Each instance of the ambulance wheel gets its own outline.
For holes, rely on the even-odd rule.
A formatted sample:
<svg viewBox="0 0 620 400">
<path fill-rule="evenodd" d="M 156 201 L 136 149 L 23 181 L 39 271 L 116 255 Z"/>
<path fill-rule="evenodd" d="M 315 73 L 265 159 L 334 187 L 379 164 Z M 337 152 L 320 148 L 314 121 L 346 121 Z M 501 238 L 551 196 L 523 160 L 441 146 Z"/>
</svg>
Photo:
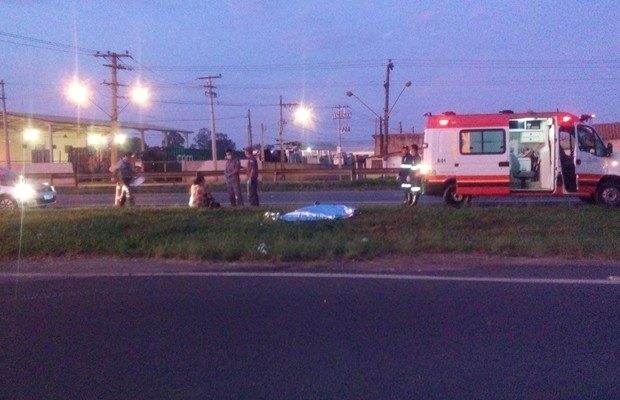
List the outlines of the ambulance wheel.
<svg viewBox="0 0 620 400">
<path fill-rule="evenodd" d="M 458 208 L 462 207 L 465 204 L 471 202 L 471 197 L 462 195 L 456 193 L 456 184 L 452 184 L 448 185 L 444 191 L 443 197 L 446 204 L 453 207 Z"/>
<path fill-rule="evenodd" d="M 597 197 L 599 203 L 605 206 L 611 207 L 615 207 L 620 206 L 620 182 L 605 182 L 600 185 L 597 191 Z"/>
<path fill-rule="evenodd" d="M 419 200 L 420 196 L 420 194 L 418 193 L 413 193 L 409 192 L 406 196 L 406 205 L 411 206 L 415 206 Z"/>
</svg>

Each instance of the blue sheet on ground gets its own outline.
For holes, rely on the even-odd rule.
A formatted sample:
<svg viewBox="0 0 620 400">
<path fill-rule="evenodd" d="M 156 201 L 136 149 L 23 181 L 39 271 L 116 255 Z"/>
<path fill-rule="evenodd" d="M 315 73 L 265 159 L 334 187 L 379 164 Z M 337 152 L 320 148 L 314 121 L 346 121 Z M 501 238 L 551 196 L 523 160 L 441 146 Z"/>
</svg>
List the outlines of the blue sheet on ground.
<svg viewBox="0 0 620 400">
<path fill-rule="evenodd" d="M 354 208 L 339 204 L 317 204 L 309 206 L 303 207 L 291 212 L 281 215 L 280 219 L 284 221 L 304 221 L 325 220 L 346 219 L 351 217 L 354 215 L 355 209 Z"/>
</svg>

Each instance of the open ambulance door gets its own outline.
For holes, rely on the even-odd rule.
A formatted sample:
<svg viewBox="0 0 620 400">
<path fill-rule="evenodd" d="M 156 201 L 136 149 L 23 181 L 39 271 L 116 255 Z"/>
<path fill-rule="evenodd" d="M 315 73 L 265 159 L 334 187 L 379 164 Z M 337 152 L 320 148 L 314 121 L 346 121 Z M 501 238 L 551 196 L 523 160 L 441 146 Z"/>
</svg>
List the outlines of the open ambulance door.
<svg viewBox="0 0 620 400">
<path fill-rule="evenodd" d="M 510 187 L 511 191 L 553 191 L 555 182 L 554 165 L 552 140 L 556 134 L 556 129 L 552 118 L 520 118 L 509 121 L 509 137 Z"/>
<path fill-rule="evenodd" d="M 577 138 L 576 142 L 575 155 L 576 189 L 580 193 L 594 194 L 598 183 L 602 175 L 602 157 L 605 157 L 607 153 L 606 147 L 594 129 L 588 125 L 578 123 L 574 126 Z"/>
</svg>

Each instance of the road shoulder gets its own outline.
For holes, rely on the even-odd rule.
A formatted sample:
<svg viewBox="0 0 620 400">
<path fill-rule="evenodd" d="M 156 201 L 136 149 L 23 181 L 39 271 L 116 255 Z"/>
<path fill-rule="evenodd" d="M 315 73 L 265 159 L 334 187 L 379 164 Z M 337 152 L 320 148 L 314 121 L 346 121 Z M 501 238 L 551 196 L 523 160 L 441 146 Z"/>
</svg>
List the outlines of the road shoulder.
<svg viewBox="0 0 620 400">
<path fill-rule="evenodd" d="M 64 257 L 37 259 L 25 259 L 18 261 L 0 261 L 0 274 L 50 274 L 61 275 L 102 274 L 106 275 L 118 274 L 194 272 L 219 271 L 244 271 L 269 272 L 273 271 L 318 272 L 397 273 L 408 273 L 461 271 L 512 267 L 519 268 L 545 267 L 590 269 L 599 267 L 620 269 L 620 260 L 509 257 L 463 254 L 425 254 L 412 257 L 387 257 L 371 260 L 366 260 L 291 262 L 214 262 L 167 259 L 127 259 L 103 257 Z"/>
</svg>

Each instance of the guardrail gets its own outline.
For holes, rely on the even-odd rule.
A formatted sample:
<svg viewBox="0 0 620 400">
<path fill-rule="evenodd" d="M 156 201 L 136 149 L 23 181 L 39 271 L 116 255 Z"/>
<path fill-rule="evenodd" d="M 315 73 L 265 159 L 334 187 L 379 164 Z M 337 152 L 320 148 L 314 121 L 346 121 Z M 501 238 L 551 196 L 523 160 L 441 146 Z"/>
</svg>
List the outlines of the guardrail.
<svg viewBox="0 0 620 400">
<path fill-rule="evenodd" d="M 395 176 L 398 172 L 399 168 L 370 168 L 366 169 L 344 168 L 285 169 L 265 169 L 260 171 L 260 180 L 266 181 L 280 182 L 284 181 L 291 182 L 325 180 L 343 180 L 354 181 L 362 179 L 382 179 Z M 79 186 L 83 184 L 91 186 L 106 186 L 114 184 L 111 173 L 27 173 L 26 178 L 59 186 Z M 146 172 L 138 174 L 145 177 L 145 185 L 189 185 L 196 175 L 196 171 L 179 171 L 177 172 Z M 223 171 L 201 171 L 207 180 L 214 181 L 223 181 Z M 243 171 L 240 176 L 244 177 Z"/>
</svg>

